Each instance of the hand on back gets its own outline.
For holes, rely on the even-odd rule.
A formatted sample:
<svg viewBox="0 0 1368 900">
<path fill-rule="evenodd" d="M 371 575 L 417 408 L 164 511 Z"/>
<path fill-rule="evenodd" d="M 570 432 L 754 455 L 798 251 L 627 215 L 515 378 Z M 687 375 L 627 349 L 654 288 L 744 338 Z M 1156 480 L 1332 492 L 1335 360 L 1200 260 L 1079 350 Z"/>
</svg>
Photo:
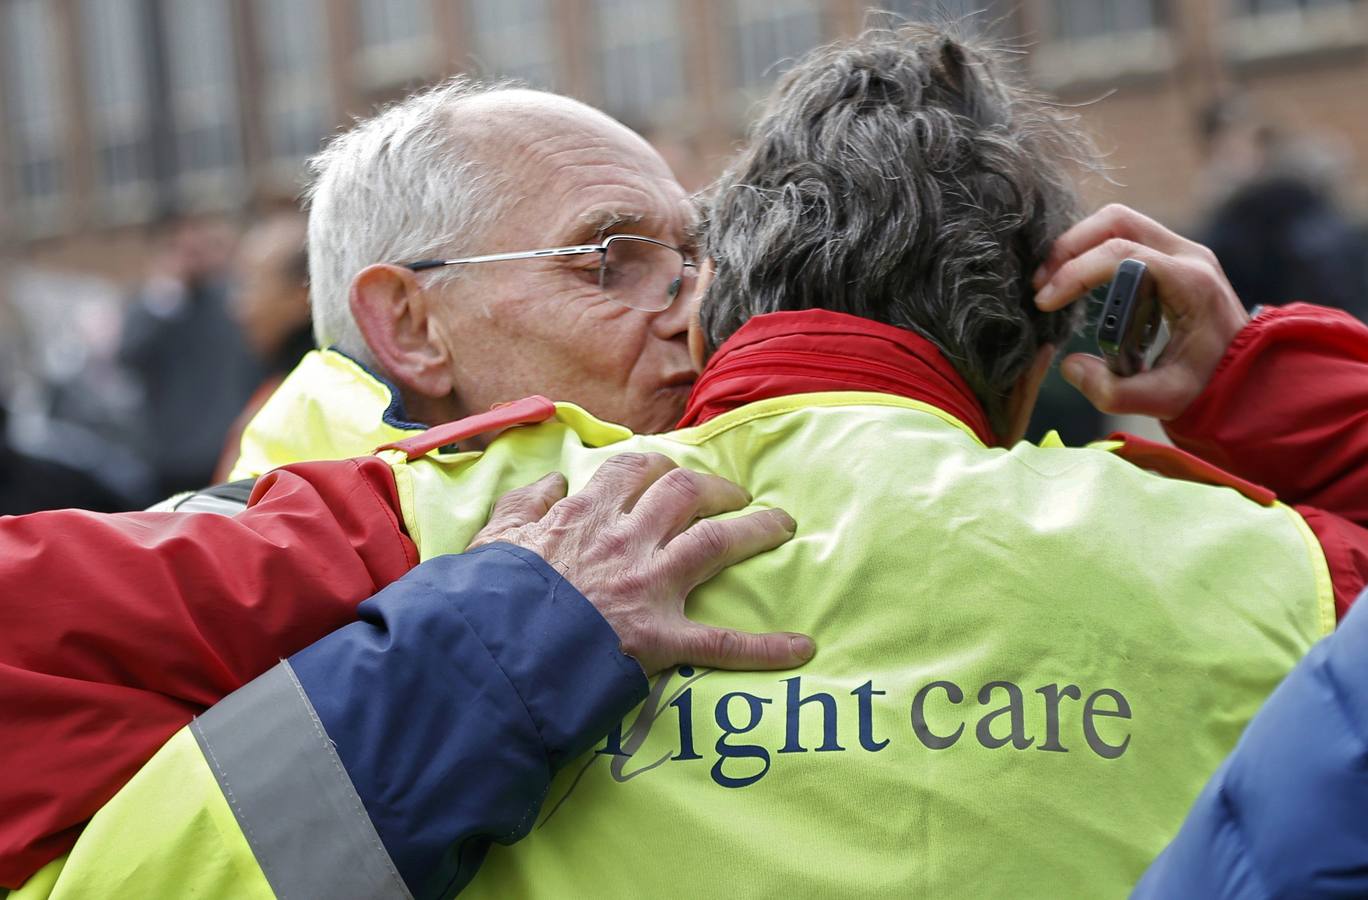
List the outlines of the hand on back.
<svg viewBox="0 0 1368 900">
<path fill-rule="evenodd" d="M 810 638 L 787 633 L 754 634 L 694 623 L 683 612 L 689 591 L 727 567 L 787 542 L 797 526 L 782 510 L 763 510 L 722 521 L 708 517 L 744 508 L 752 500 L 746 491 L 725 479 L 681 468 L 663 455 L 628 453 L 607 460 L 581 491 L 568 498 L 565 477 L 555 472 L 528 486 L 509 492 L 494 505 L 489 523 L 472 541 L 471 548 L 500 540 L 534 551 L 560 571 L 599 611 L 620 637 L 623 652 L 636 659 L 648 675 L 680 663 L 728 669 L 784 669 L 801 665 L 814 654 Z"/>
</svg>

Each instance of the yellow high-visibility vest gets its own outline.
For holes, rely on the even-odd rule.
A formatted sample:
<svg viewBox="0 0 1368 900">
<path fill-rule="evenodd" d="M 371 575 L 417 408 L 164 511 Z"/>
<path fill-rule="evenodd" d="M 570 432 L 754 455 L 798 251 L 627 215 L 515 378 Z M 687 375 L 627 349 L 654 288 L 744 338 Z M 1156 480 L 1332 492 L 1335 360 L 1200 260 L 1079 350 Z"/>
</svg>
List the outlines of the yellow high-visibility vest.
<svg viewBox="0 0 1368 900">
<path fill-rule="evenodd" d="M 579 489 L 603 459 L 618 452 L 652 450 L 746 485 L 758 506 L 783 506 L 800 522 L 793 542 L 722 574 L 692 596 L 691 616 L 742 629 L 807 631 L 818 639 L 818 658 L 795 672 L 742 674 L 681 670 L 658 677 L 649 700 L 593 753 L 570 765 L 553 786 L 536 829 L 517 847 L 493 849 L 469 896 L 598 896 L 1122 895 L 1175 831 L 1192 799 L 1274 684 L 1334 621 L 1330 578 L 1318 544 L 1295 511 L 1258 505 L 1233 491 L 1160 478 L 1095 448 L 985 448 L 955 419 L 925 404 L 877 393 L 796 396 L 756 403 L 675 435 L 639 438 L 563 403 L 554 422 L 509 431 L 483 454 L 432 454 L 411 463 L 391 452 L 410 531 L 425 557 L 462 550 L 499 494 L 556 468 Z M 397 407 L 385 385 L 345 356 L 327 350 L 309 355 L 246 430 L 236 478 L 299 460 L 358 455 L 419 432 L 393 415 Z"/>
<path fill-rule="evenodd" d="M 354 360 L 334 350 L 310 351 L 284 380 L 244 429 L 238 458 L 229 475 L 228 481 L 257 477 L 278 466 L 307 461 L 343 459 L 366 456 L 385 443 L 421 434 L 426 427 L 400 419 L 400 406 L 390 387 Z"/>
<path fill-rule="evenodd" d="M 531 836 L 511 848 L 496 847 L 464 897 L 1122 896 L 1176 831 L 1200 789 L 1274 685 L 1334 622 L 1331 585 L 1322 550 L 1302 519 L 1286 505 L 1262 506 L 1233 490 L 1159 478 L 1101 449 L 985 448 L 962 423 L 926 404 L 882 394 L 832 392 L 750 403 L 703 425 L 667 435 L 636 438 L 563 403 L 552 421 L 507 432 L 482 453 L 383 454 L 394 467 L 408 527 L 424 558 L 464 549 L 501 493 L 559 469 L 577 491 L 607 457 L 625 451 L 654 451 L 746 486 L 758 507 L 783 507 L 799 522 L 797 536 L 785 546 L 727 570 L 694 593 L 688 611 L 699 620 L 750 630 L 790 629 L 815 635 L 819 653 L 807 667 L 789 672 L 737 673 L 682 668 L 659 676 L 647 701 L 555 781 Z"/>
</svg>

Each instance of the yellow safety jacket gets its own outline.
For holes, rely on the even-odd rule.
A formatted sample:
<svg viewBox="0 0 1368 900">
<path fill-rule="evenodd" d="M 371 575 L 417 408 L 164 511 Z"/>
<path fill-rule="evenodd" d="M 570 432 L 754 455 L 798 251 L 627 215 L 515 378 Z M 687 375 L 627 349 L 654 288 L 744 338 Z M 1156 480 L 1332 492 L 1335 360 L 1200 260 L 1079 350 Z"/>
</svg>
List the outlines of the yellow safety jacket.
<svg viewBox="0 0 1368 900">
<path fill-rule="evenodd" d="M 687 467 L 715 473 L 749 488 L 758 507 L 783 507 L 800 523 L 793 542 L 721 573 L 691 596 L 690 613 L 703 621 L 756 631 L 782 627 L 815 635 L 820 652 L 804 669 L 773 674 L 683 669 L 660 676 L 649 698 L 595 752 L 568 766 L 555 783 L 532 835 L 511 848 L 496 847 L 467 892 L 472 897 L 1091 896 L 1122 896 L 1175 832 L 1200 789 L 1274 685 L 1334 622 L 1330 578 L 1320 547 L 1302 519 L 1286 505 L 1261 506 L 1233 490 L 1161 478 L 1100 449 L 987 448 L 961 423 L 927 404 L 886 394 L 834 393 L 791 396 L 749 404 L 697 427 L 662 436 L 633 437 L 566 404 L 548 424 L 511 430 L 482 453 L 433 453 L 411 460 L 389 450 L 411 534 L 424 558 L 465 548 L 498 495 L 556 469 L 578 490 L 605 459 L 622 451 L 659 451 Z"/>
<path fill-rule="evenodd" d="M 563 403 L 552 422 L 510 430 L 483 453 L 383 453 L 394 469 L 409 530 L 424 558 L 464 549 L 499 494 L 557 468 L 577 491 L 605 458 L 622 451 L 655 451 L 747 486 L 759 507 L 782 506 L 800 523 L 791 543 L 724 572 L 690 597 L 691 616 L 752 631 L 782 627 L 815 635 L 819 655 L 802 670 L 762 674 L 681 669 L 658 676 L 650 695 L 595 751 L 568 766 L 553 786 L 532 834 L 513 848 L 494 847 L 467 896 L 1122 896 L 1176 830 L 1191 802 L 1266 695 L 1334 620 L 1329 576 L 1319 545 L 1295 511 L 1254 503 L 1232 490 L 1163 479 L 1099 449 L 985 448 L 962 423 L 926 404 L 889 395 L 851 392 L 792 396 L 753 403 L 671 436 L 638 437 Z M 182 730 L 95 819 L 68 858 L 56 860 L 14 895 L 19 898 L 141 891 L 138 896 L 270 896 L 271 892 L 194 737 Z M 311 354 L 247 430 L 237 477 L 306 458 L 351 456 L 419 431 L 384 419 L 395 408 L 384 385 L 338 353 Z"/>
<path fill-rule="evenodd" d="M 400 401 L 392 388 L 350 357 L 333 350 L 310 351 L 280 385 L 244 429 L 239 456 L 227 480 L 231 481 L 256 477 L 281 466 L 304 461 L 343 459 L 370 455 L 379 446 L 424 432 L 426 426 L 404 420 Z"/>
</svg>

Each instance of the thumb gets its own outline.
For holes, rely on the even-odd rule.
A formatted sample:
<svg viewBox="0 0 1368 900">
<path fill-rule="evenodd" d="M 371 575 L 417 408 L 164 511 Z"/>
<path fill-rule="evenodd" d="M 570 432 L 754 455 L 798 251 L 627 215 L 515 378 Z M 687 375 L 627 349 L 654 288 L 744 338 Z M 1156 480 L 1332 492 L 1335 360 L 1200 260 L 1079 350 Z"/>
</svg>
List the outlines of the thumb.
<svg viewBox="0 0 1368 900">
<path fill-rule="evenodd" d="M 1060 373 L 1064 380 L 1079 390 L 1092 405 L 1103 413 L 1115 413 L 1120 411 L 1115 406 L 1119 377 L 1112 373 L 1101 358 L 1086 354 L 1075 353 L 1066 357 L 1061 364 Z"/>
<path fill-rule="evenodd" d="M 691 624 L 679 634 L 677 641 L 678 652 L 674 654 L 678 662 L 709 668 L 737 670 L 770 670 L 796 668 L 811 659 L 815 652 L 815 645 L 811 638 L 804 635 L 782 632 L 757 634 L 730 629 Z"/>
<path fill-rule="evenodd" d="M 1085 354 L 1071 354 L 1061 364 L 1061 376 L 1081 392 L 1099 411 L 1109 414 L 1142 415 L 1168 420 L 1181 413 L 1201 386 L 1183 364 L 1161 357 L 1155 368 L 1129 377 L 1118 376 L 1109 369 L 1101 358 Z"/>
</svg>

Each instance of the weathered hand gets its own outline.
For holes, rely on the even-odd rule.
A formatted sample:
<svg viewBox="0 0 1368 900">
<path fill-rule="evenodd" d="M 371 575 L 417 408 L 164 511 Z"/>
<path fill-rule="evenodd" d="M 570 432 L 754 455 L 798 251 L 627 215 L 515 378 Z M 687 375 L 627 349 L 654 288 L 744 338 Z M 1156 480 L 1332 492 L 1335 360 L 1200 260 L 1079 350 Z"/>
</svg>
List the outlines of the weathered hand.
<svg viewBox="0 0 1368 900">
<path fill-rule="evenodd" d="M 607 460 L 579 493 L 567 498 L 565 477 L 555 472 L 526 487 L 509 492 L 494 505 L 488 525 L 472 540 L 471 547 L 503 540 L 533 551 L 559 570 L 594 605 L 618 634 L 623 652 L 636 659 L 648 675 L 679 663 L 727 669 L 781 669 L 799 666 L 813 656 L 814 645 L 807 636 L 785 633 L 755 634 L 697 624 L 684 615 L 685 600 L 691 590 L 727 567 L 785 543 L 795 532 L 794 520 L 781 510 L 764 510 L 722 521 L 707 517 L 743 508 L 751 501 L 747 492 L 725 479 L 681 468 L 663 455 L 628 453 Z"/>
<path fill-rule="evenodd" d="M 1166 421 L 1180 416 L 1203 390 L 1237 332 L 1250 320 L 1211 250 L 1186 239 L 1128 207 L 1113 203 L 1079 222 L 1057 240 L 1047 260 L 1035 274 L 1036 305 L 1047 312 L 1063 308 L 1112 279 L 1118 263 L 1130 257 L 1146 264 L 1170 328 L 1170 341 L 1151 370 L 1128 377 L 1116 376 L 1096 355 L 1072 354 L 1063 361 L 1060 373 L 1103 413 L 1150 415 Z"/>
</svg>

